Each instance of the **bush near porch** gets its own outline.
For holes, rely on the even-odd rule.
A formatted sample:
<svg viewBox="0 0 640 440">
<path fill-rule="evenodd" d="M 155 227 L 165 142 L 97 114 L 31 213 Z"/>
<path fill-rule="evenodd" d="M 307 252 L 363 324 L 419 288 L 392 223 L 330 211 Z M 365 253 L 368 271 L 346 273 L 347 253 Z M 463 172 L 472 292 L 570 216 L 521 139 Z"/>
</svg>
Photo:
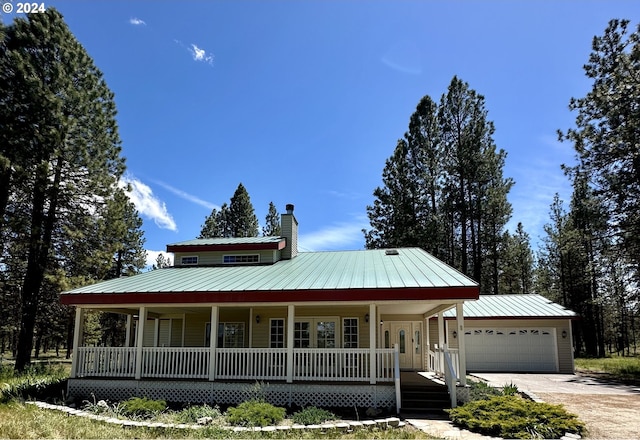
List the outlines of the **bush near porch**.
<svg viewBox="0 0 640 440">
<path fill-rule="evenodd" d="M 558 439 L 569 433 L 581 435 L 585 430 L 585 425 L 573 414 L 569 413 L 560 405 L 555 405 L 529 400 L 519 394 L 517 388 L 512 384 L 507 384 L 500 388 L 489 387 L 485 382 L 469 381 L 471 401 L 447 411 L 451 420 L 456 424 L 470 431 L 494 437 L 527 439 L 538 438 Z"/>
</svg>

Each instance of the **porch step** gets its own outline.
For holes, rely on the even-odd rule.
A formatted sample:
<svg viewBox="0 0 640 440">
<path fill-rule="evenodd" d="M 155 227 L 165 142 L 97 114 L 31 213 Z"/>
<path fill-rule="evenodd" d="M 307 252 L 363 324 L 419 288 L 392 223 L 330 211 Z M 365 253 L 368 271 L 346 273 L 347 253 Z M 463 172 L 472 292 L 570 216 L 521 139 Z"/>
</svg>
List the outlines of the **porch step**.
<svg viewBox="0 0 640 440">
<path fill-rule="evenodd" d="M 439 383 L 412 372 L 408 373 L 401 373 L 401 412 L 406 413 L 422 413 L 426 412 L 443 413 L 443 409 L 450 408 L 450 399 L 447 387 Z"/>
</svg>

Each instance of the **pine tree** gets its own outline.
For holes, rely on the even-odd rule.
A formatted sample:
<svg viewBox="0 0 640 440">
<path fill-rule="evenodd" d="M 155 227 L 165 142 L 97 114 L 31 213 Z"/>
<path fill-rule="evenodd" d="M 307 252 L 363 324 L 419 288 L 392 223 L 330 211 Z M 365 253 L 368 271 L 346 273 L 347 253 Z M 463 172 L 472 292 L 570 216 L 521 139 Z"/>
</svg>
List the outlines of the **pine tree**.
<svg viewBox="0 0 640 440">
<path fill-rule="evenodd" d="M 170 258 L 169 257 L 165 257 L 163 253 L 159 253 L 155 261 L 155 263 L 152 267 L 152 270 L 162 269 L 164 268 L 171 267 L 172 263 Z"/>
<path fill-rule="evenodd" d="M 580 169 L 588 176 L 595 193 L 605 204 L 611 219 L 609 226 L 622 252 L 631 261 L 636 281 L 640 283 L 640 157 L 637 152 L 640 141 L 640 25 L 634 32 L 629 33 L 629 20 L 611 20 L 603 35 L 594 37 L 589 61 L 584 67 L 586 76 L 593 80 L 592 89 L 582 98 L 570 100 L 570 109 L 577 112 L 576 127 L 560 134 L 560 138 L 574 143 Z"/>
<path fill-rule="evenodd" d="M 374 189 L 374 203 L 366 207 L 371 229 L 363 231 L 367 248 L 417 246 L 425 249 L 479 281 L 483 293 L 498 293 L 499 271 L 504 228 L 511 215 L 511 206 L 506 197 L 514 182 L 502 174 L 506 153 L 497 149 L 492 138 L 494 128 L 484 108 L 484 98 L 469 88 L 467 84 L 454 77 L 438 107 L 429 96 L 423 97 L 410 119 L 409 130 L 398 142 L 392 156 L 386 161 L 382 177 L 383 186 Z"/>
<path fill-rule="evenodd" d="M 258 236 L 258 221 L 248 193 L 244 186 L 240 183 L 231 199 L 229 207 L 229 220 L 232 237 L 254 237 Z"/>
<path fill-rule="evenodd" d="M 280 217 L 274 204 L 270 202 L 267 216 L 265 218 L 265 225 L 262 229 L 262 236 L 280 236 L 281 232 Z"/>
<path fill-rule="evenodd" d="M 114 190 L 116 182 L 124 169 L 116 123 L 113 96 L 88 54 L 71 33 L 58 12 L 50 7 L 45 13 L 29 14 L 26 19 L 18 18 L 6 30 L 3 43 L 5 48 L 0 56 L 0 66 L 11 66 L 9 70 L 2 69 L 0 119 L 9 122 L 0 126 L 0 156 L 0 180 L 5 184 L 0 191 L 0 229 L 4 237 L 26 249 L 26 267 L 21 288 L 21 314 L 16 369 L 21 371 L 30 363 L 34 332 L 45 274 L 50 266 L 55 237 L 61 229 L 74 230 L 73 222 L 91 215 Z"/>
</svg>

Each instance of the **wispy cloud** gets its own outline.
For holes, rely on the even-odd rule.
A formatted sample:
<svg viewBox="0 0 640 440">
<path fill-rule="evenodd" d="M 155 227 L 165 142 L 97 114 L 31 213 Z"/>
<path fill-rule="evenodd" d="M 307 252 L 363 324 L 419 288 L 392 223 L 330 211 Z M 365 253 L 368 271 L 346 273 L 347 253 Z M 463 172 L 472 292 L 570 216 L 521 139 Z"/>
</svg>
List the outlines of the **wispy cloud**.
<svg viewBox="0 0 640 440">
<path fill-rule="evenodd" d="M 119 185 L 124 188 L 129 185 L 131 190 L 127 192 L 130 199 L 134 204 L 139 213 L 143 216 L 152 219 L 157 226 L 163 229 L 167 229 L 173 231 L 177 231 L 177 226 L 171 215 L 168 211 L 164 202 L 157 198 L 150 187 L 131 175 L 127 175 L 120 179 Z"/>
<path fill-rule="evenodd" d="M 213 60 L 214 58 L 212 54 L 208 53 L 204 49 L 200 48 L 195 44 L 191 44 L 191 46 L 189 49 L 192 54 L 194 60 L 204 62 L 210 64 L 208 65 L 213 65 Z"/>
<path fill-rule="evenodd" d="M 161 181 L 154 180 L 153 182 L 173 193 L 178 196 L 186 200 L 196 204 L 204 207 L 210 210 L 217 209 L 221 208 L 217 205 L 202 199 L 196 196 L 183 191 Z"/>
<path fill-rule="evenodd" d="M 362 229 L 370 226 L 365 216 L 359 215 L 354 217 L 353 222 L 340 222 L 323 228 L 317 231 L 305 234 L 300 234 L 298 240 L 298 246 L 300 251 L 316 251 L 340 249 L 362 249 L 364 246 L 364 241 Z"/>
<path fill-rule="evenodd" d="M 146 26 L 146 22 L 141 19 L 135 17 L 131 17 L 133 18 L 130 18 L 129 23 L 136 26 Z"/>
</svg>

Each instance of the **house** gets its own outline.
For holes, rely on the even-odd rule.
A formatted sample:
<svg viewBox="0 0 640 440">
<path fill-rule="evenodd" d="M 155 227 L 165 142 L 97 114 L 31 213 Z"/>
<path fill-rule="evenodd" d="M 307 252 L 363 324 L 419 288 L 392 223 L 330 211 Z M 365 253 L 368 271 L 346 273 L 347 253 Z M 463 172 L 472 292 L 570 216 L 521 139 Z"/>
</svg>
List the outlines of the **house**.
<svg viewBox="0 0 640 440">
<path fill-rule="evenodd" d="M 467 372 L 544 372 L 573 374 L 574 368 L 571 322 L 577 318 L 576 313 L 537 294 L 523 295 L 480 295 L 478 301 L 467 303 L 464 310 L 466 361 Z M 457 340 L 458 336 L 455 313 L 446 310 L 443 314 L 445 322 L 445 330 L 450 348 L 458 348 Z M 429 326 L 433 334 L 437 335 L 438 330 L 437 319 L 431 318 Z M 436 335 L 432 340 L 438 340 Z"/>
<path fill-rule="evenodd" d="M 466 385 L 463 313 L 466 302 L 479 299 L 478 284 L 419 248 L 297 253 L 298 223 L 289 204 L 281 219 L 282 237 L 226 238 L 193 240 L 167 245 L 167 251 L 174 253 L 175 266 L 82 287 L 61 294 L 61 303 L 76 306 L 73 365 L 68 387 L 69 396 L 94 396 L 115 400 L 135 395 L 172 401 L 234 403 L 247 399 L 248 386 L 258 381 L 266 383 L 267 398 L 275 404 L 360 407 L 384 407 L 400 409 L 400 369 L 434 370 L 446 377 L 454 406 L 456 385 Z M 87 346 L 82 339 L 85 314 L 90 310 L 117 313 L 127 316 L 126 340 L 123 347 Z M 455 323 L 447 321 L 449 331 L 459 330 L 455 349 L 449 349 L 444 342 L 432 347 L 425 336 L 430 318 L 454 309 Z M 445 331 L 443 318 L 435 324 L 442 335 Z"/>
</svg>

